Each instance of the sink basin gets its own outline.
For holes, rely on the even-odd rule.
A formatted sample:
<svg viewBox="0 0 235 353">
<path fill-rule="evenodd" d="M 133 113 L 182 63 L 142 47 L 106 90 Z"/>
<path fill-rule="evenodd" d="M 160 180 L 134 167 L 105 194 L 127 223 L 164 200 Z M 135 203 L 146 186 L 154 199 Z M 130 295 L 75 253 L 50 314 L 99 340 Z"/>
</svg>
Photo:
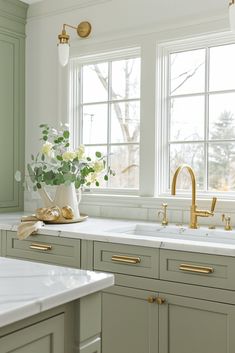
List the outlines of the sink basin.
<svg viewBox="0 0 235 353">
<path fill-rule="evenodd" d="M 163 238 L 162 241 L 165 239 L 170 239 L 202 241 L 222 243 L 235 242 L 235 231 L 226 231 L 222 229 L 210 229 L 203 227 L 196 229 L 191 229 L 185 226 L 179 226 L 173 225 L 163 226 L 158 224 L 154 225 L 144 224 L 134 224 L 132 225 L 109 230 L 110 232 L 125 235 L 145 236 L 157 238 Z"/>
</svg>

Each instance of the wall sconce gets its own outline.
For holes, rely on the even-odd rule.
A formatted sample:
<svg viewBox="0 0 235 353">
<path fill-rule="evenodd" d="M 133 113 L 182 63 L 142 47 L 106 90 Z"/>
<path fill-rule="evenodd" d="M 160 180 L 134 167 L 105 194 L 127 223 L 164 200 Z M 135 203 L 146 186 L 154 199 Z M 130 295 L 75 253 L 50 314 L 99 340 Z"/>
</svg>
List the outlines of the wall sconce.
<svg viewBox="0 0 235 353">
<path fill-rule="evenodd" d="M 67 33 L 65 28 L 68 27 L 76 30 L 79 37 L 84 38 L 88 37 L 91 32 L 91 25 L 89 22 L 85 21 L 80 23 L 77 27 L 66 24 L 63 24 L 62 32 L 58 35 L 59 42 L 58 45 L 58 51 L 59 61 L 62 66 L 66 66 L 68 64 L 69 56 L 69 41 L 70 37 Z"/>
<path fill-rule="evenodd" d="M 233 31 L 235 31 L 235 0 L 230 0 L 229 5 L 229 15 L 230 25 L 230 29 Z"/>
</svg>

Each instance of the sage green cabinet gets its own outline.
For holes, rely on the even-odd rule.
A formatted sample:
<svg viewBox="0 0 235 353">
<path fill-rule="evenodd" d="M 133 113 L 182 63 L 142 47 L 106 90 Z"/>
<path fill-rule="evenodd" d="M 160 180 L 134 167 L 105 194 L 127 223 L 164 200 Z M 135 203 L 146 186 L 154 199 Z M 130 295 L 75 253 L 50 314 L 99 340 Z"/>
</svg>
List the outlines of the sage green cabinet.
<svg viewBox="0 0 235 353">
<path fill-rule="evenodd" d="M 166 294 L 159 294 L 166 299 L 165 303 L 159 306 L 159 353 L 235 353 L 235 337 L 234 333 L 235 327 L 235 306 L 231 305 L 185 297 Z"/>
<path fill-rule="evenodd" d="M 64 315 L 62 314 L 30 326 L 9 334 L 0 338 L 0 349 L 1 353 L 12 353 L 10 352 L 19 353 L 64 353 Z"/>
<path fill-rule="evenodd" d="M 6 236 L 3 240 L 5 252 L 5 256 L 9 257 L 25 259 L 33 261 L 39 261 L 41 262 L 80 268 L 81 263 L 80 244 L 80 239 L 73 239 L 54 236 L 46 235 L 41 235 L 35 234 L 22 241 L 17 238 L 16 232 L 6 231 Z"/>
<path fill-rule="evenodd" d="M 122 287 L 120 286 L 115 286 L 102 293 L 102 353 L 158 353 L 158 313 L 159 307 L 148 302 L 148 298 L 154 295 L 153 293 L 148 291 Z"/>
<path fill-rule="evenodd" d="M 0 180 L 0 211 L 14 211 L 23 209 L 23 191 L 21 185 L 15 181 L 14 175 L 17 170 L 24 171 L 24 124 L 25 76 L 25 26 L 27 5 L 20 1 L 14 0 L 8 1 L 0 0 L 0 56 L 1 60 L 0 71 L 0 139 L 1 143 L 0 154 L 0 163 L 1 167 Z"/>
</svg>

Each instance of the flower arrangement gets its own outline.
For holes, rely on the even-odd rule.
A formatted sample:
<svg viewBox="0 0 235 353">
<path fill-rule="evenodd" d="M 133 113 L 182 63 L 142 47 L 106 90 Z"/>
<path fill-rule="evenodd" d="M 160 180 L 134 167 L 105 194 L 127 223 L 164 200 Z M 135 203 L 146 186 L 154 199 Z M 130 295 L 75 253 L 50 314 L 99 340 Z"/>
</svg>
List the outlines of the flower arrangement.
<svg viewBox="0 0 235 353">
<path fill-rule="evenodd" d="M 55 129 L 46 124 L 42 124 L 39 126 L 42 130 L 42 135 L 41 140 L 43 143 L 41 150 L 36 156 L 31 155 L 31 163 L 28 163 L 27 167 L 30 178 L 33 184 L 33 190 L 35 191 L 42 188 L 43 185 L 57 186 L 62 184 L 67 185 L 74 183 L 76 189 L 86 186 L 89 187 L 94 184 L 98 187 L 100 184 L 98 178 L 102 173 L 104 180 L 108 180 L 108 175 L 116 175 L 110 168 L 106 168 L 106 163 L 105 156 L 98 151 L 95 152 L 95 160 L 85 154 L 85 149 L 83 145 L 81 145 L 75 150 L 71 150 L 69 138 L 71 137 L 67 126 L 65 126 L 60 130 Z"/>
</svg>

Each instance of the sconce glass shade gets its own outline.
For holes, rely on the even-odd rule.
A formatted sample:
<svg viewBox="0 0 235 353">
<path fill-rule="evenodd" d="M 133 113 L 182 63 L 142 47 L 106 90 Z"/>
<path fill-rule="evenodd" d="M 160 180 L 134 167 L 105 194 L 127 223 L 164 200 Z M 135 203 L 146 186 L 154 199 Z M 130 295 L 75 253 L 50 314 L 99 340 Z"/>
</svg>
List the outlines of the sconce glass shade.
<svg viewBox="0 0 235 353">
<path fill-rule="evenodd" d="M 229 6 L 229 15 L 230 25 L 230 29 L 235 32 L 235 3 L 233 2 L 231 2 Z"/>
<path fill-rule="evenodd" d="M 58 46 L 58 52 L 59 62 L 63 67 L 67 65 L 69 60 L 69 44 L 67 43 L 59 43 Z"/>
</svg>

